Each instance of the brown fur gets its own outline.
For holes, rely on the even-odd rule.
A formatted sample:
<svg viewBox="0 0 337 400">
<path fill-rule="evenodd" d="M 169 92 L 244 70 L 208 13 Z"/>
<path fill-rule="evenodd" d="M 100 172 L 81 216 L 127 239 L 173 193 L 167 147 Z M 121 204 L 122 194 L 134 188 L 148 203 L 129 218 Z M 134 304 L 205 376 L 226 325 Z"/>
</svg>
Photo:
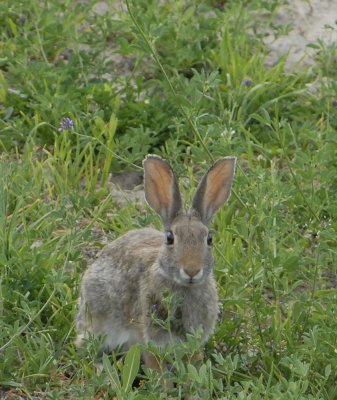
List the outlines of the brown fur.
<svg viewBox="0 0 337 400">
<path fill-rule="evenodd" d="M 83 275 L 77 320 L 78 337 L 76 343 L 81 346 L 89 334 L 104 336 L 104 347 L 112 349 L 119 345 L 127 346 L 139 342 L 146 344 L 151 340 L 161 347 L 173 340 L 184 340 L 186 334 L 198 329 L 202 331 L 202 340 L 206 341 L 213 332 L 218 312 L 218 300 L 213 270 L 212 247 L 207 244 L 208 224 L 213 214 L 228 199 L 234 172 L 235 158 L 225 158 L 216 162 L 203 178 L 196 192 L 191 209 L 184 212 L 177 181 L 168 162 L 156 156 L 148 156 L 144 162 L 145 188 L 145 196 L 150 206 L 160 215 L 164 228 L 164 233 L 148 228 L 130 231 L 105 247 L 98 258 Z M 159 368 L 157 361 L 150 355 L 146 354 L 144 358 L 147 365 L 152 368 Z M 169 331 L 165 330 L 158 321 L 167 320 L 169 315 Z M 174 239 L 173 243 L 167 243 L 166 239 L 167 231 L 171 231 Z M 171 302 L 169 314 L 167 307 L 168 298 Z"/>
</svg>

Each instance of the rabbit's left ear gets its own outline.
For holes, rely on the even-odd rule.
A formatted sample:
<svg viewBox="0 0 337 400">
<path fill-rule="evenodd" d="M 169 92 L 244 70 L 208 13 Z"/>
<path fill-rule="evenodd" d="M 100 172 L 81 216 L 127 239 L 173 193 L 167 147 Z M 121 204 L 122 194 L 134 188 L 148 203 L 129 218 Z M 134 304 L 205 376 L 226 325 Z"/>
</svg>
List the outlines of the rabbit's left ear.
<svg viewBox="0 0 337 400">
<path fill-rule="evenodd" d="M 182 202 L 177 180 L 168 162 L 160 157 L 154 155 L 150 155 L 143 161 L 144 173 L 144 186 L 146 202 L 161 216 L 162 222 L 165 228 L 169 227 L 173 220 L 182 210 Z"/>
<path fill-rule="evenodd" d="M 235 171 L 236 159 L 235 157 L 226 157 L 217 161 L 208 171 L 203 177 L 198 187 L 192 202 L 190 213 L 197 214 L 205 225 L 209 225 L 212 217 L 217 211 L 229 198 L 231 191 L 232 183 Z"/>
</svg>

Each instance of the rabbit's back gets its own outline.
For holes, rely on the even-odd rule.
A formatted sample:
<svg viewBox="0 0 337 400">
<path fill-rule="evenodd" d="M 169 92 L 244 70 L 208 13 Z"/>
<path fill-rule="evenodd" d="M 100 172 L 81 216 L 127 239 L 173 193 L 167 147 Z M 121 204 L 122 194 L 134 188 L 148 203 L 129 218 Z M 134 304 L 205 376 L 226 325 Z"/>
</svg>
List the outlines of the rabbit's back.
<svg viewBox="0 0 337 400">
<path fill-rule="evenodd" d="M 156 262 L 163 239 L 163 234 L 156 230 L 148 228 L 130 231 L 104 247 L 97 259 L 88 269 L 84 275 L 82 285 L 91 312 L 106 312 L 112 307 L 116 307 L 116 301 L 119 303 L 129 305 L 132 296 L 134 302 L 139 286 L 139 281 L 142 274 L 147 275 L 152 265 Z"/>
<path fill-rule="evenodd" d="M 111 267 L 129 271 L 135 267 L 137 271 L 137 265 L 147 265 L 154 262 L 158 256 L 160 247 L 163 243 L 164 234 L 157 230 L 150 228 L 145 228 L 139 229 L 132 230 L 123 235 L 111 243 L 105 246 L 101 252 L 99 258 L 109 258 L 111 261 Z"/>
<path fill-rule="evenodd" d="M 115 344 L 122 344 L 133 339 L 123 340 L 128 336 L 134 336 L 131 327 L 134 323 L 135 317 L 141 315 L 141 309 L 139 281 L 147 279 L 158 257 L 159 251 L 163 241 L 163 233 L 150 228 L 130 231 L 104 247 L 97 259 L 87 270 L 83 276 L 79 309 L 77 320 L 77 326 L 80 333 L 87 331 L 96 334 L 109 335 L 113 333 Z M 80 335 L 79 343 L 84 336 Z M 138 337 L 133 341 L 139 341 Z M 121 339 L 117 340 L 120 335 Z"/>
</svg>

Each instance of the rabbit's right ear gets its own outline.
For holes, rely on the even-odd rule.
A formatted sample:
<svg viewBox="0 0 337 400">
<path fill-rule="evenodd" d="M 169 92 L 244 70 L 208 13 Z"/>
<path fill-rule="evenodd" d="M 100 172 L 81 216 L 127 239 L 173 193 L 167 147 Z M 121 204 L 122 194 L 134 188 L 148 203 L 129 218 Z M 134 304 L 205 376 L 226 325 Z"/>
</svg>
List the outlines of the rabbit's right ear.
<svg viewBox="0 0 337 400">
<path fill-rule="evenodd" d="M 212 217 L 217 211 L 228 199 L 230 195 L 232 183 L 235 171 L 236 157 L 225 157 L 214 163 L 214 164 L 203 177 L 198 187 L 195 195 L 193 199 L 190 212 L 193 214 L 197 214 L 205 225 L 209 225 Z"/>
<path fill-rule="evenodd" d="M 182 210 L 182 202 L 177 180 L 168 162 L 160 157 L 153 155 L 148 155 L 143 162 L 144 172 L 144 182 L 145 198 L 148 203 L 161 217 L 164 227 L 168 228 L 173 220 Z"/>
</svg>

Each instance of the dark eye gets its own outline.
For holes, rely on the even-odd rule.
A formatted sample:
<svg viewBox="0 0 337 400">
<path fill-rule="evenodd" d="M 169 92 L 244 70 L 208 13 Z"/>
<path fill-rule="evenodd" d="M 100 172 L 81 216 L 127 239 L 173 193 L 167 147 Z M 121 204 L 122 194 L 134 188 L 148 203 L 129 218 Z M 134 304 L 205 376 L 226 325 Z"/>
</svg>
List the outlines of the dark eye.
<svg viewBox="0 0 337 400">
<path fill-rule="evenodd" d="M 211 233 L 208 233 L 207 239 L 207 243 L 210 247 L 212 244 L 212 237 Z"/>
<path fill-rule="evenodd" d="M 172 231 L 170 230 L 166 232 L 166 243 L 169 245 L 173 245 L 174 243 L 174 236 Z"/>
</svg>

